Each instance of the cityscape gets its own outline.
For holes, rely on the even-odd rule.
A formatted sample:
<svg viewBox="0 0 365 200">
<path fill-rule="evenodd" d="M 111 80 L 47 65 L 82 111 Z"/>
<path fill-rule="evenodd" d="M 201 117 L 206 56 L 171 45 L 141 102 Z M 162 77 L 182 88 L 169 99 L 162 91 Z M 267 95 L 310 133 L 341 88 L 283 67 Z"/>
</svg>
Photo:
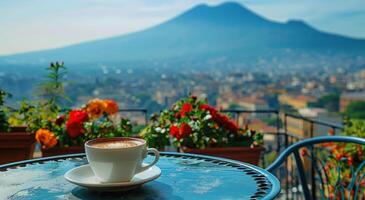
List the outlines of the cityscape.
<svg viewBox="0 0 365 200">
<path fill-rule="evenodd" d="M 210 103 L 221 109 L 244 109 L 248 110 L 273 109 L 285 109 L 289 111 L 295 111 L 307 117 L 315 117 L 327 113 L 327 115 L 340 114 L 346 110 L 346 106 L 352 101 L 361 101 L 365 100 L 364 90 L 365 82 L 364 58 L 359 57 L 357 63 L 348 63 L 344 61 L 335 63 L 330 63 L 338 66 L 325 67 L 321 67 L 317 59 L 312 64 L 308 60 L 307 65 L 317 69 L 315 71 L 311 70 L 292 67 L 292 63 L 287 64 L 277 61 L 273 63 L 278 67 L 268 67 L 265 71 L 257 69 L 266 65 L 257 63 L 256 67 L 247 67 L 236 64 L 229 64 L 225 67 L 208 67 L 203 71 L 196 69 L 189 68 L 179 71 L 156 68 L 143 69 L 110 67 L 105 65 L 93 69 L 95 76 L 90 73 L 86 75 L 81 72 L 72 72 L 72 66 L 64 78 L 66 95 L 71 99 L 65 103 L 65 107 L 77 106 L 86 103 L 88 99 L 102 97 L 116 99 L 123 109 L 143 108 L 148 110 L 149 114 L 160 111 L 165 108 L 170 106 L 176 101 L 191 94 L 203 98 L 207 98 Z M 2 70 L 0 82 L 3 88 L 14 95 L 9 101 L 16 108 L 21 100 L 27 98 L 36 98 L 37 85 L 43 80 L 42 75 L 46 74 L 46 67 L 42 67 L 33 75 Z M 324 102 L 326 96 L 334 96 Z M 269 62 L 261 59 L 263 64 Z"/>
<path fill-rule="evenodd" d="M 159 25 L 145 30 L 127 35 L 73 45 L 61 48 L 4 56 L 0 57 L 0 86 L 13 95 L 8 103 L 16 109 L 22 99 L 35 99 L 37 95 L 37 86 L 46 78 L 48 65 L 52 62 L 64 62 L 68 72 L 63 77 L 66 95 L 70 99 L 63 104 L 66 109 L 84 104 L 91 98 L 108 98 L 115 99 L 123 109 L 147 109 L 149 114 L 155 113 L 169 107 L 178 100 L 189 95 L 195 95 L 201 98 L 207 98 L 210 103 L 220 109 L 228 109 L 232 108 L 249 110 L 266 109 L 279 109 L 302 114 L 303 116 L 314 117 L 327 113 L 328 116 L 339 115 L 344 112 L 351 101 L 363 101 L 365 85 L 365 41 L 323 32 L 300 20 L 290 20 L 285 23 L 271 21 L 251 11 L 239 3 L 229 2 L 214 6 L 198 5 Z M 270 33 L 283 34 L 289 36 L 279 43 L 282 39 Z M 199 33 L 209 31 L 211 36 L 206 39 Z M 336 116 L 334 122 L 342 124 Z M 258 36 L 267 43 L 259 42 Z M 174 51 L 169 51 L 170 46 L 174 46 Z M 187 30 L 189 35 L 183 35 Z"/>
<path fill-rule="evenodd" d="M 69 180 L 69 172 L 80 166 L 94 170 L 87 155 L 95 141 L 124 142 L 146 149 L 135 155 L 124 154 L 129 164 L 131 156 L 140 157 L 137 164 L 142 169 L 158 169 L 155 175 L 146 182 L 158 179 L 142 189 L 147 196 L 151 191 L 153 199 L 175 199 L 159 190 L 165 186 L 182 199 L 241 199 L 241 187 L 248 187 L 238 174 L 252 179 L 253 193 L 242 199 L 259 199 L 265 196 L 280 199 L 333 199 L 365 199 L 364 167 L 365 161 L 365 30 L 362 24 L 365 11 L 363 2 L 337 2 L 328 9 L 322 1 L 301 1 L 297 4 L 285 0 L 275 3 L 271 0 L 227 2 L 221 0 L 154 2 L 139 0 L 135 2 L 114 1 L 106 2 L 94 0 L 87 3 L 81 0 L 53 5 L 32 0 L 37 6 L 26 3 L 0 3 L 0 10 L 7 14 L 3 21 L 6 29 L 0 41 L 5 46 L 0 46 L 0 188 L 4 188 L 6 198 L 48 197 L 53 195 L 63 198 L 87 199 L 95 195 L 84 189 L 105 189 L 108 185 L 101 182 L 94 188 Z M 11 182 L 7 174 L 14 173 L 21 177 L 21 172 L 37 179 L 23 183 Z M 188 186 L 193 176 L 197 178 L 191 185 L 200 187 L 189 190 L 192 196 L 181 193 L 185 188 L 178 189 L 176 177 Z M 155 155 L 155 161 L 146 168 L 143 159 Z M 27 159 L 38 158 L 30 162 L 39 175 L 32 176 Z M 96 171 L 88 171 L 93 180 L 98 180 Z M 229 172 L 227 177 L 207 173 Z M 133 188 L 119 185 L 116 191 Z M 134 175 L 145 172 L 136 167 Z M 223 187 L 225 181 L 230 182 L 228 190 Z M 36 184 L 48 185 L 55 188 L 40 187 Z M 20 12 L 8 13 L 16 7 Z M 23 142 L 8 142 L 14 138 Z M 134 192 L 121 195 L 129 195 L 135 197 Z M 198 157 L 205 154 L 213 157 Z"/>
</svg>

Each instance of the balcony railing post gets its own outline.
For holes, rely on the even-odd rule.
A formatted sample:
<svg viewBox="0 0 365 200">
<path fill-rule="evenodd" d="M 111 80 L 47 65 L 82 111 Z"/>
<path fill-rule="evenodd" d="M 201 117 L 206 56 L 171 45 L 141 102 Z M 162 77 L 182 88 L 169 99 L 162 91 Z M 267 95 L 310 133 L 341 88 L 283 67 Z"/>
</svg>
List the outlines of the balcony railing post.
<svg viewBox="0 0 365 200">
<path fill-rule="evenodd" d="M 238 111 L 234 114 L 236 114 L 236 122 L 239 127 L 239 116 L 240 112 Z"/>
<path fill-rule="evenodd" d="M 311 185 L 312 195 L 312 199 L 316 199 L 316 190 L 315 173 L 315 165 L 314 160 L 316 159 L 312 159 L 311 166 Z M 310 121 L 310 138 L 313 138 L 314 134 L 314 125 L 313 121 Z M 314 153 L 314 148 L 312 145 L 311 153 L 311 157 L 314 158 L 315 154 Z"/>
<path fill-rule="evenodd" d="M 280 132 L 280 115 L 279 111 L 274 112 L 276 113 L 276 131 L 277 129 L 276 136 L 277 137 L 276 140 L 277 146 L 276 151 L 279 156 L 280 150 L 280 143 L 281 135 L 279 134 Z"/>
<path fill-rule="evenodd" d="M 148 111 L 146 110 L 144 110 L 145 120 L 145 125 L 149 124 L 148 123 Z"/>
<path fill-rule="evenodd" d="M 284 132 L 286 136 L 288 134 L 287 121 L 287 113 L 284 113 Z M 285 144 L 285 148 L 287 148 L 287 144 Z"/>
<path fill-rule="evenodd" d="M 285 161 L 286 173 L 286 182 L 285 187 L 286 199 L 289 199 L 288 194 L 289 196 L 289 175 L 290 173 L 288 169 L 289 168 L 289 164 L 288 160 Z M 285 135 L 285 148 L 287 148 L 289 144 L 288 138 L 288 134 L 286 132 Z"/>
<path fill-rule="evenodd" d="M 288 165 L 288 161 L 286 160 L 285 164 L 286 170 L 285 168 L 286 174 L 285 172 L 286 177 L 285 190 L 286 197 L 288 200 L 289 190 L 288 192 L 289 188 L 289 174 Z M 284 145 L 286 149 L 288 146 L 288 140 L 287 123 L 287 115 L 288 114 L 284 113 L 284 134 L 285 132 Z"/>
</svg>

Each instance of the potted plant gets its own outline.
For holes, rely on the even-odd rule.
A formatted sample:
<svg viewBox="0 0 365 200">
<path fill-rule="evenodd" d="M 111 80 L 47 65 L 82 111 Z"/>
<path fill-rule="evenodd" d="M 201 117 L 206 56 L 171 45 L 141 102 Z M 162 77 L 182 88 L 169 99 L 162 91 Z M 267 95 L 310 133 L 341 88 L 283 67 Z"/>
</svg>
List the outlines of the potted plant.
<svg viewBox="0 0 365 200">
<path fill-rule="evenodd" d="M 194 95 L 176 102 L 170 109 L 162 111 L 159 117 L 154 116 L 147 127 L 141 132 L 141 136 L 152 146 L 160 148 L 169 144 L 169 137 L 172 144 L 178 148 L 181 152 L 203 154 L 228 158 L 242 161 L 258 165 L 260 154 L 263 149 L 261 145 L 263 141 L 263 135 L 252 130 L 240 129 L 228 116 L 221 113 L 213 107 L 207 104 L 207 100 L 198 100 Z"/>
<path fill-rule="evenodd" d="M 37 99 L 32 101 L 26 100 L 20 102 L 19 108 L 10 112 L 9 117 L 9 122 L 12 127 L 22 127 L 22 129 L 27 131 L 31 135 L 33 139 L 33 143 L 35 144 L 35 132 L 41 127 L 45 126 L 49 123 L 49 119 L 56 118 L 61 110 L 60 106 L 60 102 L 65 99 L 63 85 L 62 78 L 65 74 L 66 69 L 63 63 L 51 63 L 47 69 L 49 73 L 47 75 L 47 79 L 39 85 L 37 93 Z M 34 146 L 32 149 L 34 150 Z"/>
<path fill-rule="evenodd" d="M 101 137 L 118 137 L 131 136 L 132 132 L 132 127 L 130 121 L 121 117 L 118 114 L 119 109 L 117 103 L 112 100 L 92 99 L 86 105 L 79 108 L 70 110 L 54 119 L 50 120 L 36 131 L 36 139 L 42 146 L 42 154 L 44 157 L 58 155 L 73 153 L 79 153 L 84 152 L 84 143 L 89 140 Z"/>
<path fill-rule="evenodd" d="M 0 89 L 0 153 L 0 164 L 18 161 L 22 160 L 31 159 L 33 156 L 34 151 L 36 142 L 35 139 L 34 134 L 26 131 L 26 127 L 22 126 L 12 126 L 9 122 L 9 109 L 4 105 L 5 101 L 5 98 L 11 96 L 11 95 L 4 90 Z"/>
<path fill-rule="evenodd" d="M 151 118 L 150 116 L 149 124 L 140 132 L 139 136 L 147 141 L 148 145 L 148 146 L 156 148 L 160 151 L 164 151 L 165 150 L 165 146 L 170 145 L 169 136 L 168 131 L 169 133 L 169 112 L 165 111 L 164 111 L 160 113 L 160 116 L 156 114 L 152 114 Z"/>
</svg>

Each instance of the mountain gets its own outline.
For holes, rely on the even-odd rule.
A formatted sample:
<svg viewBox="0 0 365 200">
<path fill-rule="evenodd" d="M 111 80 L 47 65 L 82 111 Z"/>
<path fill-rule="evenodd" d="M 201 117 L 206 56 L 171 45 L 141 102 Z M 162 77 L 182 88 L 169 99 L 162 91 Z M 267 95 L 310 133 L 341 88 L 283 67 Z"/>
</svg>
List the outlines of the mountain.
<svg viewBox="0 0 365 200">
<path fill-rule="evenodd" d="M 166 22 L 143 31 L 100 40 L 81 43 L 61 48 L 12 55 L 0 57 L 0 63 L 30 63 L 49 62 L 61 59 L 67 63 L 96 63 L 145 61 L 192 60 L 204 60 L 219 57 L 229 58 L 243 61 L 249 57 L 254 58 L 264 55 L 273 55 L 277 52 L 294 51 L 302 52 L 307 51 L 318 53 L 340 53 L 360 55 L 365 55 L 365 40 L 356 39 L 322 32 L 315 29 L 302 21 L 294 20 L 283 23 L 273 22 L 254 13 L 237 3 L 226 3 L 216 6 L 199 5 L 176 17 Z"/>
</svg>

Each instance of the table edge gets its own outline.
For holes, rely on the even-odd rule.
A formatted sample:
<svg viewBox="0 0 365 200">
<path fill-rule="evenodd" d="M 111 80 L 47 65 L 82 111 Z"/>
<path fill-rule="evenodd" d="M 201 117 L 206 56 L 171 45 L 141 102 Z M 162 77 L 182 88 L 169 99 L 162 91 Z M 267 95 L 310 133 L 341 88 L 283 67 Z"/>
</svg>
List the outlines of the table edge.
<svg viewBox="0 0 365 200">
<path fill-rule="evenodd" d="M 272 187 L 270 191 L 267 195 L 262 198 L 265 199 L 273 199 L 278 196 L 281 190 L 280 183 L 278 179 L 272 174 L 266 170 L 254 165 L 230 159 L 212 156 L 203 155 L 199 154 L 184 153 L 174 152 L 160 152 L 161 155 L 179 156 L 184 157 L 182 156 L 193 157 L 198 157 L 204 159 L 216 160 L 233 164 L 235 164 L 249 168 L 258 172 L 263 175 L 269 180 L 272 185 Z M 4 169 L 12 168 L 20 166 L 24 166 L 28 164 L 45 162 L 48 161 L 64 160 L 70 158 L 84 157 L 87 155 L 84 153 L 80 153 L 78 154 L 67 154 L 56 156 L 32 159 L 26 160 L 0 165 L 0 172 Z"/>
</svg>

